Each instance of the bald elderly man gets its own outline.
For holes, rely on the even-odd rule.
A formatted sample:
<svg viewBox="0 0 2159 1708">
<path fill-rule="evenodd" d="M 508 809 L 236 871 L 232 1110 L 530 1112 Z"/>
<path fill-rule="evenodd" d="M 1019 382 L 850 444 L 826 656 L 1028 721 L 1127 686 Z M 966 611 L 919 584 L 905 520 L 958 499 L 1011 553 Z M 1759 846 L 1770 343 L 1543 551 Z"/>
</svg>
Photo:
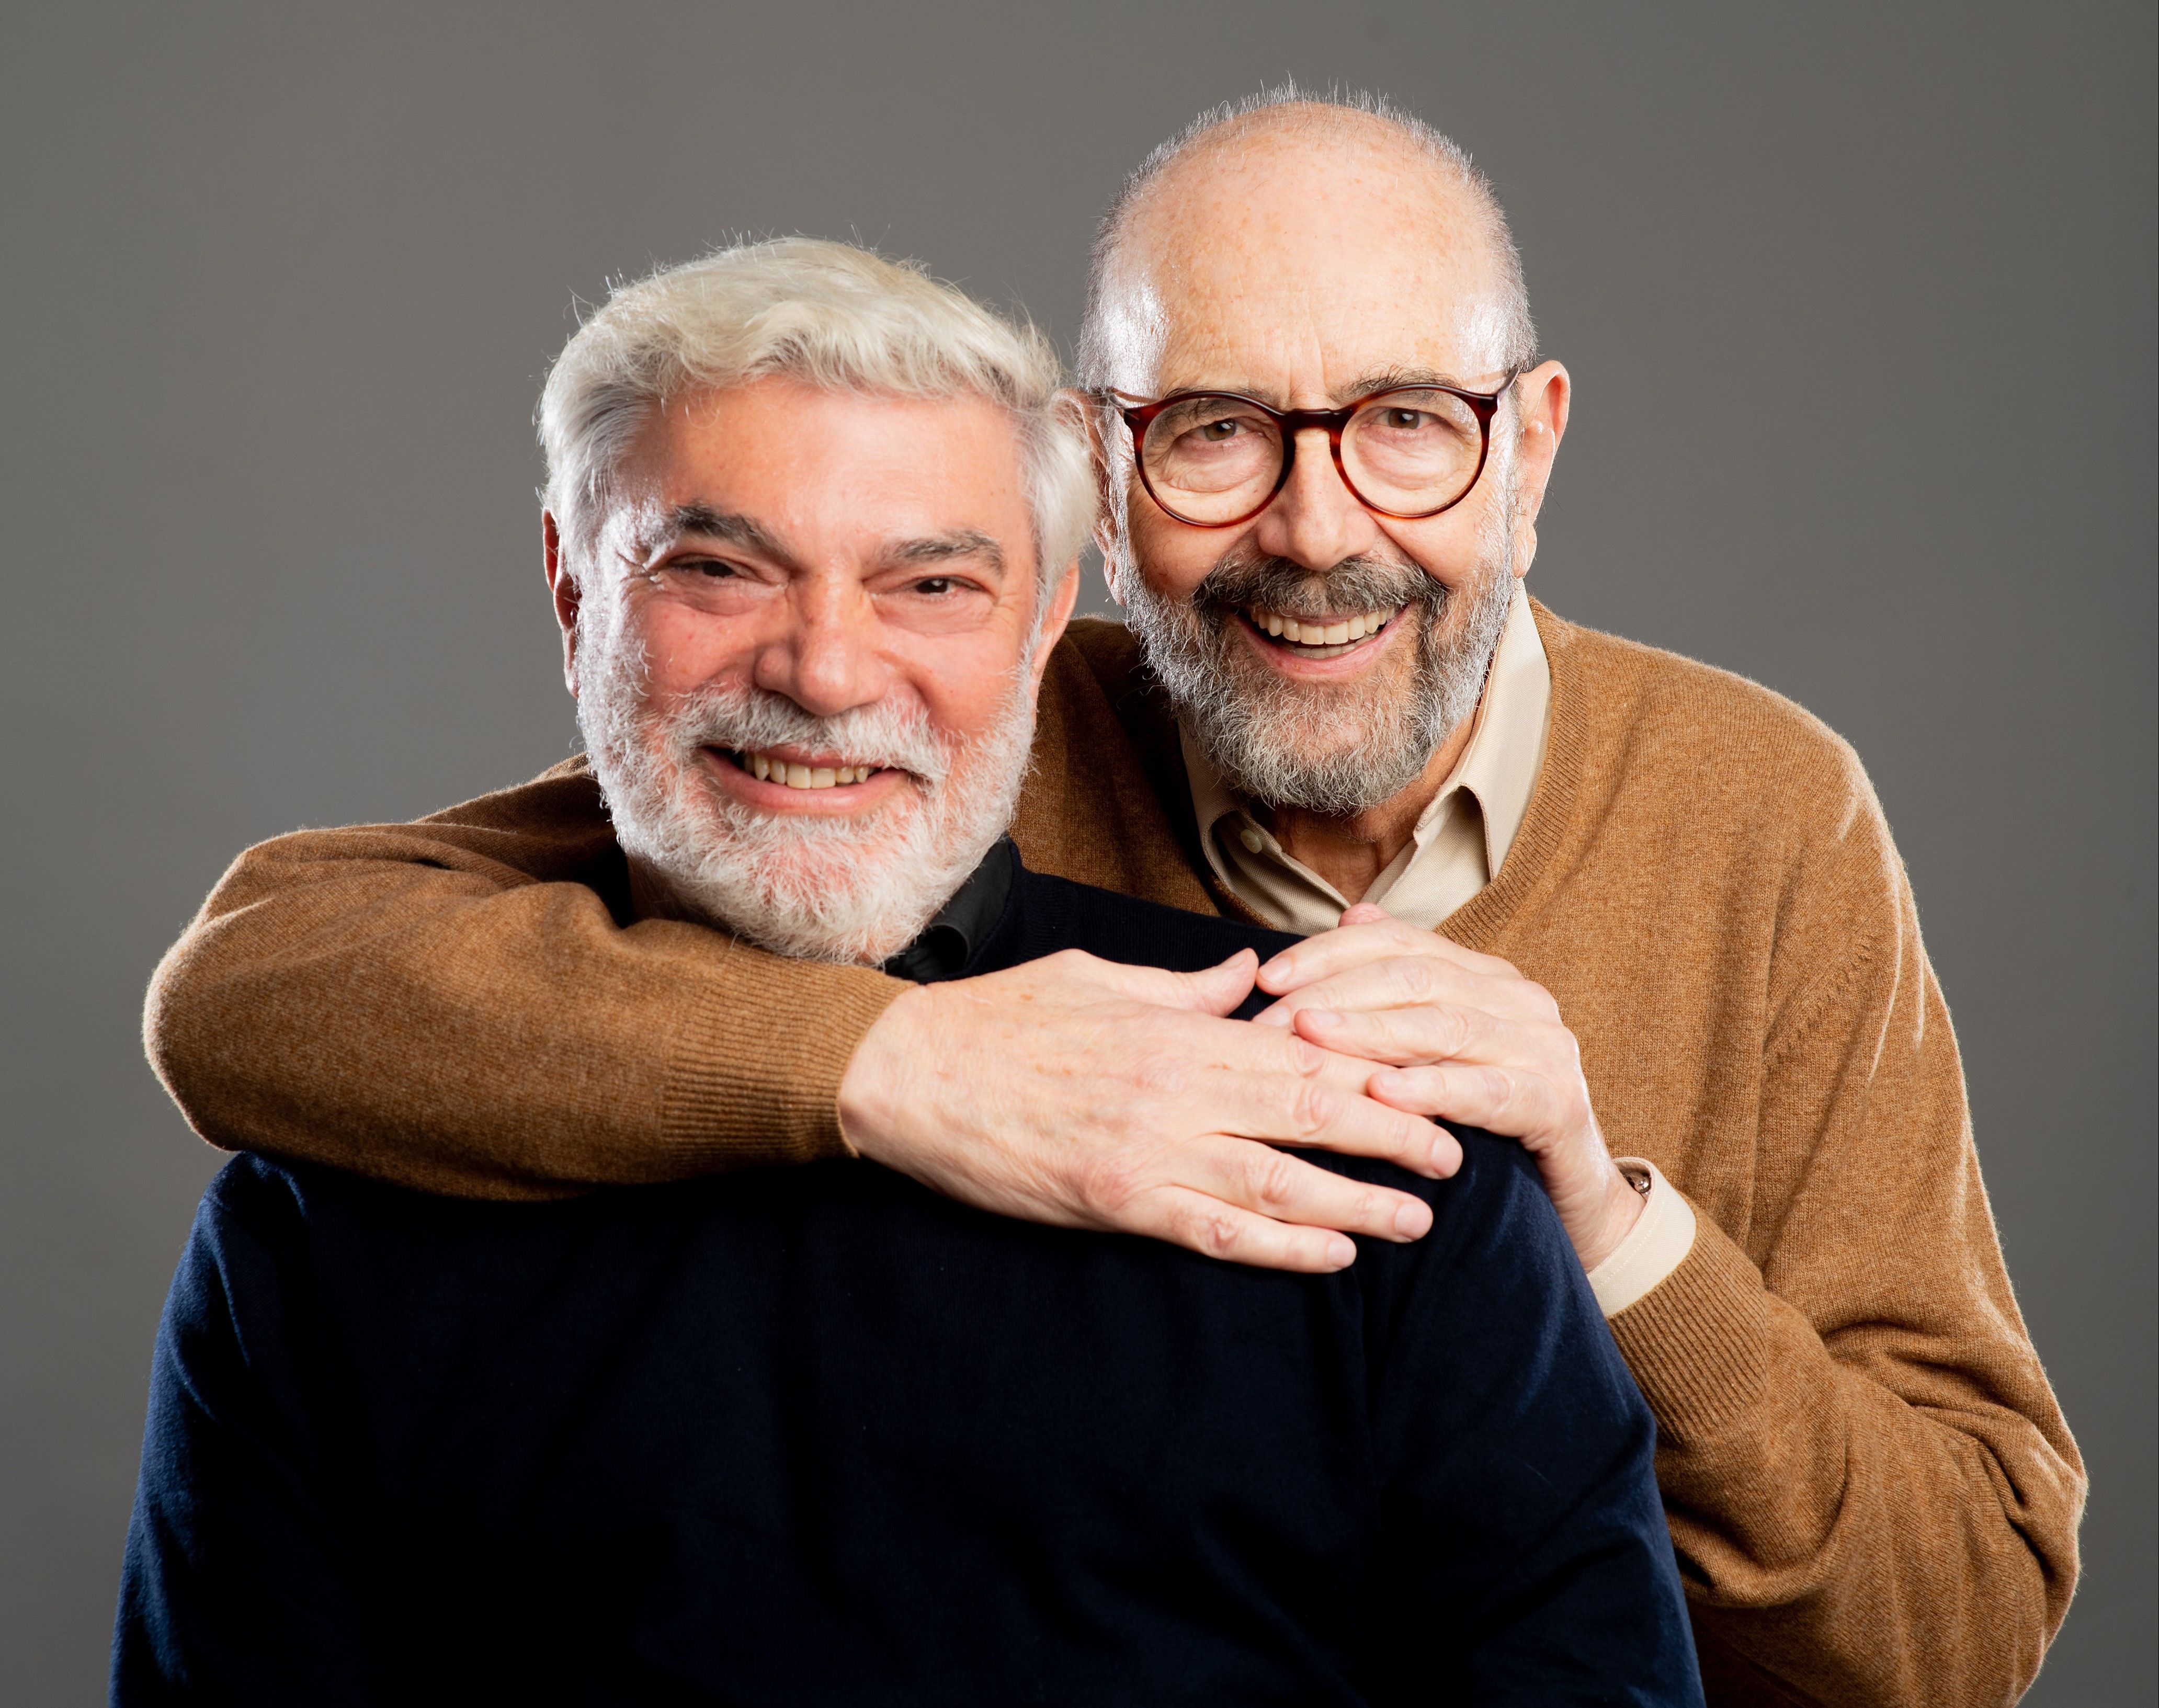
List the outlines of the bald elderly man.
<svg viewBox="0 0 2159 1708">
<path fill-rule="evenodd" d="M 1148 157 L 1102 222 L 1080 349 L 1107 503 L 1100 543 L 1127 625 L 1075 622 L 1049 660 L 1017 844 L 1038 870 L 1307 937 L 1260 969 L 1265 1027 L 1224 1020 L 1249 991 L 1219 971 L 1138 998 L 1092 970 L 1056 962 L 920 986 L 857 968 L 784 962 L 717 934 L 690 950 L 620 925 L 600 898 L 619 852 L 583 763 L 415 825 L 296 834 L 244 855 L 158 971 L 146 1022 L 153 1059 L 199 1131 L 219 1144 L 319 1160 L 458 1195 L 509 1197 L 859 1154 L 1011 1216 L 1147 1234 L 1250 1265 L 1320 1271 L 1350 1262 L 1356 1224 L 1294 1149 L 1331 1136 L 1295 1043 L 1369 1060 L 1369 1098 L 1516 1139 L 1532 1158 L 1659 1429 L 1658 1474 L 1712 1701 L 1881 1704 L 2009 1701 L 2033 1676 L 2074 1587 L 2083 1467 L 2013 1301 L 1980 1181 L 1954 1040 L 1881 808 L 1851 751 L 1798 707 L 1732 675 L 1567 624 L 1522 593 L 1571 397 L 1566 370 L 1538 358 L 1518 258 L 1490 189 L 1443 137 L 1375 101 L 1318 102 L 1288 91 L 1206 116 Z"/>
</svg>

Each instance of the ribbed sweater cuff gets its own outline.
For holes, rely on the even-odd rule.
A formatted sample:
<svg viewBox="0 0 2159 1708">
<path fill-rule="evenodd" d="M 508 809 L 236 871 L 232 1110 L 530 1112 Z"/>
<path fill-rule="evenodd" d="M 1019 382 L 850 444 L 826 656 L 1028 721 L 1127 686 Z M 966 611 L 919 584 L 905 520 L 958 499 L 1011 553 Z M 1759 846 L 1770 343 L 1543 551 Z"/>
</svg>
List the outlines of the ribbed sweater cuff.
<svg viewBox="0 0 2159 1708">
<path fill-rule="evenodd" d="M 1644 1297 L 1609 1320 L 1612 1333 L 1656 1418 L 1660 1434 L 1676 1442 L 1707 1441 L 1756 1401 L 1768 1370 L 1769 1308 L 1760 1272 L 1708 1216 L 1697 1214 L 1694 1246 L 1685 1260 Z"/>
<path fill-rule="evenodd" d="M 691 1152 L 717 1170 L 777 1163 L 795 1163 L 855 1154 L 841 1131 L 836 1106 L 840 1084 L 857 1047 L 891 1002 L 914 986 L 871 970 L 794 962 L 784 981 L 767 981 L 753 1006 L 725 979 L 699 992 L 691 1006 L 668 1068 L 661 1113 L 661 1141 L 670 1151 Z"/>
</svg>

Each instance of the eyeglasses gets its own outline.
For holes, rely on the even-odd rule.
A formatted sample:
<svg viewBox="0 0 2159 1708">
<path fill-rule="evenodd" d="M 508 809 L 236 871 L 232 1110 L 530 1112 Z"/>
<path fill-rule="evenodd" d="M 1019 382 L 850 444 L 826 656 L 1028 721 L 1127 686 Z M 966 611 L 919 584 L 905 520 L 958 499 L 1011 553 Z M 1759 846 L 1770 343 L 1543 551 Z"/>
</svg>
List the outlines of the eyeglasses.
<svg viewBox="0 0 2159 1708">
<path fill-rule="evenodd" d="M 1476 486 L 1489 453 L 1491 422 L 1514 375 L 1489 395 L 1440 386 L 1400 386 L 1371 393 L 1340 409 L 1279 411 L 1241 394 L 1184 391 L 1151 402 L 1105 392 L 1132 433 L 1137 469 L 1148 495 L 1173 518 L 1198 527 L 1221 528 L 1246 521 L 1266 508 L 1288 482 L 1298 434 L 1312 428 L 1326 431 L 1335 465 L 1349 492 L 1369 510 L 1393 519 L 1421 520 L 1457 505 Z"/>
</svg>

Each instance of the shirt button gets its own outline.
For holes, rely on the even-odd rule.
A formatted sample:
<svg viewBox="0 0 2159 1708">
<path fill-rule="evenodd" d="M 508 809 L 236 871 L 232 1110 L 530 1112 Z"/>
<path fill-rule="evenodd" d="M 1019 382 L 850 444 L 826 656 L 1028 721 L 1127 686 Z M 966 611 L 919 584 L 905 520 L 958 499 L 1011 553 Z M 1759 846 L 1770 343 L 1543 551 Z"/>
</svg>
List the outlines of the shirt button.
<svg viewBox="0 0 2159 1708">
<path fill-rule="evenodd" d="M 1264 846 L 1264 839 L 1261 834 L 1256 827 L 1248 825 L 1240 829 L 1238 834 L 1239 839 L 1247 850 L 1256 854 L 1261 852 Z"/>
</svg>

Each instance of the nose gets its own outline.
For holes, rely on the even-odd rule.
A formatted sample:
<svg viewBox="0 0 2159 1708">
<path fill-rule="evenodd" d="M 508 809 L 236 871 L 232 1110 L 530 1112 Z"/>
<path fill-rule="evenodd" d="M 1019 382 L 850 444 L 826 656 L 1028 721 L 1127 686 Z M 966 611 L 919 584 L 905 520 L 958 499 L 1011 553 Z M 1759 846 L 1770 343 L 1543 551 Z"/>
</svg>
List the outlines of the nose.
<svg viewBox="0 0 2159 1708">
<path fill-rule="evenodd" d="M 882 699 L 890 686 L 890 669 L 883 655 L 881 628 L 867 593 L 851 579 L 841 587 L 805 577 L 792 584 L 781 604 L 779 629 L 759 649 L 753 676 L 758 686 L 786 696 L 813 716 L 830 717 Z"/>
<path fill-rule="evenodd" d="M 1373 546 L 1379 533 L 1371 515 L 1348 489 L 1333 460 L 1326 432 L 1311 427 L 1296 435 L 1294 459 L 1287 484 L 1255 525 L 1255 545 L 1271 556 L 1289 559 L 1315 571 L 1323 571 Z"/>
</svg>

